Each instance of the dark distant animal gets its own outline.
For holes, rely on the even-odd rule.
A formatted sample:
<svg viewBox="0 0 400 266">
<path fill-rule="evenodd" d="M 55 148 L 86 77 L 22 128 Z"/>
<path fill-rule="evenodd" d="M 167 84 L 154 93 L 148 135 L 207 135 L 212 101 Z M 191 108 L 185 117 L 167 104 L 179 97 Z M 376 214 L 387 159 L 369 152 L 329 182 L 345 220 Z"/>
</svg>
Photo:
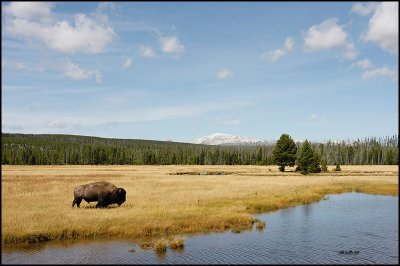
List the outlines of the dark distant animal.
<svg viewBox="0 0 400 266">
<path fill-rule="evenodd" d="M 89 203 L 90 202 L 97 201 L 96 208 L 103 208 L 109 205 L 113 204 L 117 204 L 119 206 L 126 201 L 126 191 L 122 188 L 117 188 L 115 185 L 105 181 L 98 182 L 87 184 L 79 186 L 74 189 L 74 199 L 72 203 L 72 208 L 76 204 L 79 209 L 82 199 Z"/>
</svg>

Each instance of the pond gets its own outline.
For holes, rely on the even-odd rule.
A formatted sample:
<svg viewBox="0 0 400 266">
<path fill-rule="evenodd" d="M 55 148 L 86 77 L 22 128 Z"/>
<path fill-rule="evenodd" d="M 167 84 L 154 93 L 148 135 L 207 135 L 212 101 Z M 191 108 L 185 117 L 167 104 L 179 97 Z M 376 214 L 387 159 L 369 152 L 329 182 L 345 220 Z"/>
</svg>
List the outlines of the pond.
<svg viewBox="0 0 400 266">
<path fill-rule="evenodd" d="M 31 245 L 27 248 L 20 247 L 11 249 L 3 247 L 2 252 L 2 264 L 33 264 L 37 263 L 66 264 L 177 264 L 313 264 L 399 264 L 398 239 L 398 197 L 371 195 L 352 192 L 336 195 L 329 195 L 329 199 L 315 203 L 281 210 L 257 216 L 260 220 L 267 222 L 264 230 L 260 231 L 255 228 L 239 233 L 214 233 L 201 235 L 185 236 L 185 245 L 183 250 L 172 250 L 168 248 L 166 253 L 159 255 L 152 250 L 145 250 L 140 248 L 137 243 L 128 240 L 90 241 L 73 241 L 53 242 Z"/>
</svg>

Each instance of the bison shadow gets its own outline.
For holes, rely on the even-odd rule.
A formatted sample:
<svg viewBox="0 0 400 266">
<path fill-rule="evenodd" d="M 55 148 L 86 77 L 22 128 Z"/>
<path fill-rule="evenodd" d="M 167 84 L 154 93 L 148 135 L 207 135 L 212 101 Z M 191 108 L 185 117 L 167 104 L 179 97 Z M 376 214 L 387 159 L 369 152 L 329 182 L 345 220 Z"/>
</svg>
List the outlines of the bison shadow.
<svg viewBox="0 0 400 266">
<path fill-rule="evenodd" d="M 100 208 L 96 208 L 96 205 L 90 205 L 86 206 L 82 206 L 83 209 L 110 209 L 117 208 L 120 206 L 114 205 L 110 205 L 106 207 Z"/>
</svg>

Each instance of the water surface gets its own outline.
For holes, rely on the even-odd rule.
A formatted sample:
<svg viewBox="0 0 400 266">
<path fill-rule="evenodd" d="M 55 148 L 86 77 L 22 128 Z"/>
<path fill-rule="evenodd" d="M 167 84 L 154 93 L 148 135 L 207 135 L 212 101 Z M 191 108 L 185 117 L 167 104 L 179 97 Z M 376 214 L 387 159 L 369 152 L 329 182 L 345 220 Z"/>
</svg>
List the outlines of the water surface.
<svg viewBox="0 0 400 266">
<path fill-rule="evenodd" d="M 177 264 L 306 264 L 314 263 L 321 264 L 395 264 L 399 264 L 398 241 L 398 197 L 372 195 L 357 193 L 347 193 L 338 195 L 329 195 L 329 199 L 320 202 L 282 210 L 256 216 L 261 220 L 267 222 L 264 231 L 258 231 L 255 227 L 251 230 L 237 234 L 232 232 L 187 236 L 184 249 L 176 251 L 168 248 L 164 255 L 158 255 L 154 251 L 141 249 L 135 242 L 118 240 L 104 241 L 72 241 L 52 242 L 9 249 L 3 247 L 2 254 L 2 263 L 13 264 L 33 263 L 70 264 L 166 264 L 170 263 Z"/>
</svg>

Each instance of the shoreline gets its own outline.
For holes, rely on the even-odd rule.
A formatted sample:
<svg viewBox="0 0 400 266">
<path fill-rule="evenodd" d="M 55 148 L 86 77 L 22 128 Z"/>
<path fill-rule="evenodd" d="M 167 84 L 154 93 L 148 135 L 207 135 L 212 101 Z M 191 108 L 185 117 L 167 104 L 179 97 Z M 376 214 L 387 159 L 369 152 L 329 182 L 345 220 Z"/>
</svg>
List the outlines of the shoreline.
<svg viewBox="0 0 400 266">
<path fill-rule="evenodd" d="M 146 242 L 155 242 L 159 237 L 146 238 L 140 237 L 133 238 L 128 236 L 119 237 L 117 236 L 102 236 L 101 235 L 94 237 L 77 238 L 59 239 L 55 239 L 47 241 L 31 243 L 22 242 L 18 243 L 7 243 L 2 245 L 2 251 L 13 252 L 19 250 L 29 249 L 34 246 L 43 245 L 42 248 L 46 248 L 45 244 L 55 245 L 65 247 L 69 245 L 72 246 L 76 244 L 80 244 L 85 243 L 90 244 L 94 242 L 107 242 L 114 241 L 118 242 L 120 241 L 129 242 L 136 245 L 140 246 L 141 243 Z M 220 231 L 213 231 L 197 232 L 182 234 L 184 233 L 177 233 L 174 237 L 178 236 L 183 238 L 200 236 L 201 235 L 205 235 L 223 233 L 227 233 L 230 231 L 234 233 L 232 230 L 227 229 Z M 346 192 L 333 193 L 327 194 L 323 196 L 322 200 L 328 200 L 329 198 L 325 198 L 325 196 L 336 195 L 347 193 L 359 193 L 361 194 L 372 195 L 394 197 L 398 197 L 398 195 L 370 194 L 370 193 L 351 191 L 344 191 Z M 272 210 L 267 212 L 256 213 L 252 215 L 263 215 L 271 213 L 289 208 L 295 208 L 301 205 L 294 206 Z M 253 229 L 253 222 L 251 227 L 243 230 L 245 232 Z M 318 203 L 321 200 L 307 203 L 308 204 Z M 140 248 L 143 250 L 147 250 L 150 248 Z M 168 238 L 168 236 L 162 236 L 162 238 Z M 241 231 L 236 233 L 241 233 Z"/>
<path fill-rule="evenodd" d="M 153 166 L 148 168 L 153 175 L 153 179 L 140 179 L 142 174 L 138 175 L 140 180 L 134 179 L 143 185 L 147 185 L 147 197 L 143 198 L 140 206 L 143 214 L 149 213 L 149 223 L 146 219 L 137 221 L 134 216 L 137 205 L 127 197 L 127 202 L 119 208 L 110 208 L 103 210 L 82 207 L 78 209 L 62 209 L 70 214 L 70 221 L 76 222 L 85 217 L 92 223 L 98 219 L 102 220 L 95 226 L 77 226 L 72 223 L 61 224 L 61 231 L 50 228 L 46 229 L 40 221 L 34 224 L 36 228 L 41 226 L 41 232 L 26 229 L 23 233 L 15 231 L 8 227 L 9 232 L 2 230 L 2 244 L 7 246 L 72 239 L 103 239 L 109 237 L 130 240 L 151 239 L 173 235 L 225 232 L 230 230 L 237 232 L 252 228 L 255 219 L 254 215 L 321 201 L 327 194 L 339 194 L 352 191 L 361 193 L 394 196 L 398 196 L 398 175 L 387 176 L 386 169 L 376 176 L 372 174 L 365 176 L 353 176 L 355 167 L 351 167 L 336 176 L 332 173 L 301 176 L 291 172 L 285 172 L 283 177 L 274 175 L 277 171 L 269 172 L 270 166 L 245 167 L 244 173 L 218 176 L 174 176 L 169 174 L 171 169 L 185 170 L 195 168 L 202 170 L 220 168 L 237 171 L 239 167 L 182 166 L 178 167 Z M 28 182 L 38 177 L 30 176 L 25 170 L 11 169 L 19 173 L 13 176 L 23 182 Z M 56 182 L 48 168 L 41 171 L 42 182 Z M 219 186 L 218 191 L 213 193 L 207 193 L 207 189 L 195 187 L 202 184 L 208 188 L 206 181 Z M 130 173 L 122 176 L 115 183 L 121 183 L 124 178 L 132 179 L 132 173 L 143 171 L 140 166 L 135 166 L 135 171 L 124 171 Z M 203 197 L 193 197 L 188 200 L 186 192 L 178 189 L 180 185 L 195 193 L 200 193 Z M 259 189 L 263 183 L 280 187 L 272 194 L 268 193 L 268 189 Z M 174 197 L 171 189 L 167 189 L 171 183 L 175 183 L 178 197 Z M 243 193 L 240 185 L 246 185 L 256 193 Z M 156 196 L 153 189 L 160 193 L 161 198 L 153 197 L 156 203 L 149 201 L 149 195 Z M 2 197 L 2 210 L 11 199 Z M 122 221 L 113 222 L 112 218 L 113 214 L 118 214 Z M 67 173 L 65 182 L 72 183 L 68 177 L 73 177 L 75 173 Z M 4 194 L 4 181 L 9 182 L 2 169 L 3 179 L 2 186 Z M 62 214 L 54 205 L 48 205 L 49 209 Z M 8 210 L 3 212 L 2 221 L 3 226 L 5 221 Z M 162 196 L 168 197 L 167 205 L 163 206 Z M 48 216 L 44 225 L 53 221 Z M 118 210 L 131 211 L 125 215 Z M 157 190 L 155 184 L 165 186 Z M 31 216 L 35 216 L 37 210 L 33 210 Z M 255 170 L 251 174 L 247 169 Z M 228 190 L 222 186 L 229 186 Z M 161 173 L 155 173 L 161 169 Z M 104 177 L 103 171 L 100 177 Z M 357 169 L 358 174 L 362 173 Z"/>
</svg>

